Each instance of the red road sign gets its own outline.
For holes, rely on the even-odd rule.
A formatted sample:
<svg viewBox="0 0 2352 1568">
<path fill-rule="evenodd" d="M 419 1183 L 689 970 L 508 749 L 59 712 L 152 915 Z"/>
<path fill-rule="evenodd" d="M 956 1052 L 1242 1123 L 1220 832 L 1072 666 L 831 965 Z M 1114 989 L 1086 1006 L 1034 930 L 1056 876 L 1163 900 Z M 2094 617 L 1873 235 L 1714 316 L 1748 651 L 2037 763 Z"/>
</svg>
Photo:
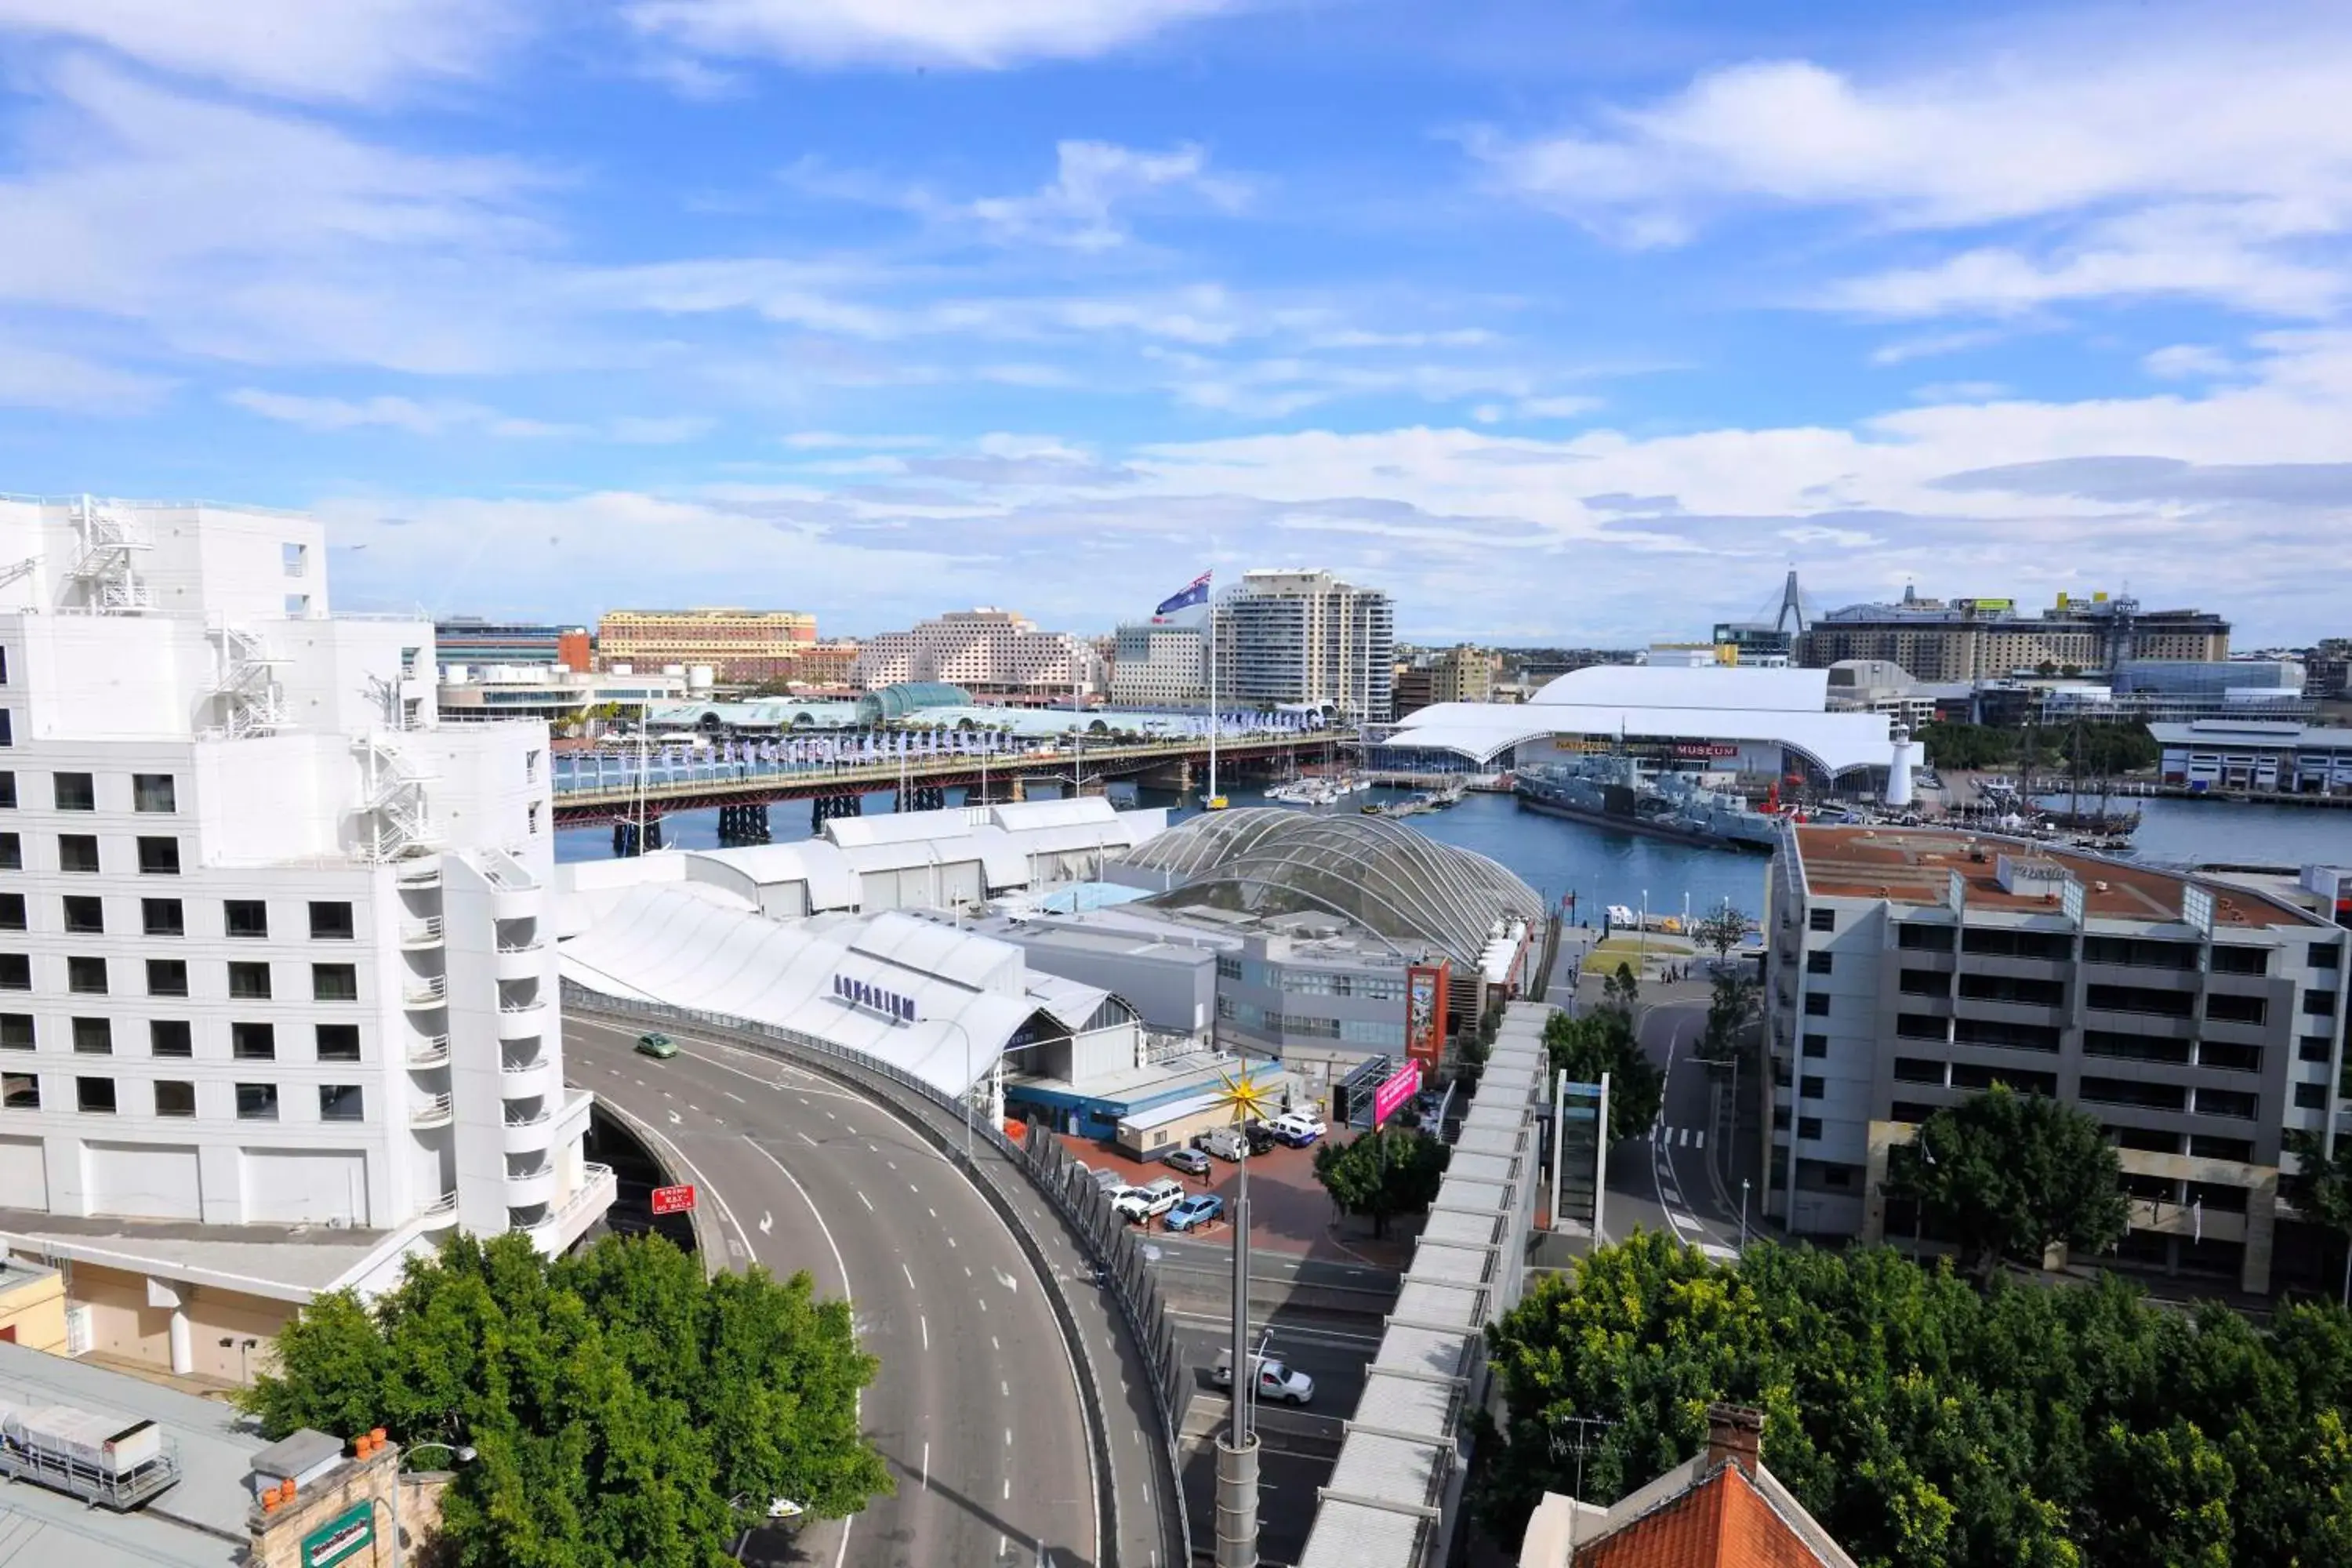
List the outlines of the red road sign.
<svg viewBox="0 0 2352 1568">
<path fill-rule="evenodd" d="M 691 1211 L 695 1206 L 696 1190 L 692 1184 L 654 1188 L 650 1194 L 651 1212 L 657 1216 Z"/>
</svg>

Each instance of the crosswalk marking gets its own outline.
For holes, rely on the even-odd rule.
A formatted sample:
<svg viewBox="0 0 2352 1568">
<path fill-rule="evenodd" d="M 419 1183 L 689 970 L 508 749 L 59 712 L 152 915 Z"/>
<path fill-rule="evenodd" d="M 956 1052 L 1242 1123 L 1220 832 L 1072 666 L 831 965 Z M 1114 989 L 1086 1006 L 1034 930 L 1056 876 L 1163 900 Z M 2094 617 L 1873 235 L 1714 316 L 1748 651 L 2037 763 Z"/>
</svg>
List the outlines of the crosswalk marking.
<svg viewBox="0 0 2352 1568">
<path fill-rule="evenodd" d="M 1707 1132 L 1703 1129 L 1668 1127 L 1661 1123 L 1651 1129 L 1650 1140 L 1654 1144 L 1670 1148 L 1682 1148 L 1705 1149 Z"/>
</svg>

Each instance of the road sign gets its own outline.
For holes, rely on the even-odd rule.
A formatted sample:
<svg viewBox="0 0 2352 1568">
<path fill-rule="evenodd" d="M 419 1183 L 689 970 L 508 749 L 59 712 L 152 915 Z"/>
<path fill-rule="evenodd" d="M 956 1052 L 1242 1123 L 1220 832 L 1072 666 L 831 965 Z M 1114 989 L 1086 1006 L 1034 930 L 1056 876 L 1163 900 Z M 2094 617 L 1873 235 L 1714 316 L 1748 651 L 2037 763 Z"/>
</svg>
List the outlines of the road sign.
<svg viewBox="0 0 2352 1568">
<path fill-rule="evenodd" d="M 372 1502 L 361 1501 L 304 1537 L 300 1544 L 299 1568 L 331 1568 L 373 1543 L 375 1537 Z"/>
<path fill-rule="evenodd" d="M 656 1216 L 688 1212 L 695 1207 L 696 1189 L 692 1184 L 653 1188 L 650 1196 L 651 1212 Z"/>
</svg>

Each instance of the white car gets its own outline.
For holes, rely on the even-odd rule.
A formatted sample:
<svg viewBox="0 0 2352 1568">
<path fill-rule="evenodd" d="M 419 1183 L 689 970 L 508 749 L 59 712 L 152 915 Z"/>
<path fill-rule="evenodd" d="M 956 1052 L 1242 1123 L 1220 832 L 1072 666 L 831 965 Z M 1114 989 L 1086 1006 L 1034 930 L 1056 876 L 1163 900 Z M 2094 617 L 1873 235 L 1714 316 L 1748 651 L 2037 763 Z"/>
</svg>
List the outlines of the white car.
<svg viewBox="0 0 2352 1568">
<path fill-rule="evenodd" d="M 1269 1129 L 1279 1142 L 1293 1147 L 1304 1147 L 1326 1134 L 1327 1127 L 1323 1121 L 1310 1112 L 1294 1111 L 1277 1117 L 1268 1123 Z"/>
<path fill-rule="evenodd" d="M 784 1498 L 779 1497 L 772 1499 L 767 1510 L 767 1517 L 772 1521 L 787 1521 L 799 1518 L 804 1511 L 803 1505 Z"/>
<path fill-rule="evenodd" d="M 1315 1387 L 1311 1376 L 1293 1370 L 1278 1360 L 1252 1356 L 1257 1363 L 1257 1398 L 1261 1403 L 1276 1402 L 1304 1406 L 1311 1403 Z M 1230 1350 L 1222 1352 L 1212 1372 L 1212 1379 L 1217 1387 L 1231 1388 L 1233 1382 L 1233 1368 Z"/>
<path fill-rule="evenodd" d="M 1111 1201 L 1114 1209 L 1131 1223 L 1139 1224 L 1168 1212 L 1184 1196 L 1185 1189 L 1179 1182 L 1162 1177 L 1146 1185 L 1124 1187 L 1113 1195 Z"/>
</svg>

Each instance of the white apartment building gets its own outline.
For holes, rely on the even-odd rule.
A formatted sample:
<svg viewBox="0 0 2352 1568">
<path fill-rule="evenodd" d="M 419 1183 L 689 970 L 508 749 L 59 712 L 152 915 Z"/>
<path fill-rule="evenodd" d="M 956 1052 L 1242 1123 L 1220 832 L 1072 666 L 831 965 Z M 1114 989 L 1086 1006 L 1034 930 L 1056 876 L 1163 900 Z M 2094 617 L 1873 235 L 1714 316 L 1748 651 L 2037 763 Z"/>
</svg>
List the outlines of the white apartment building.
<svg viewBox="0 0 2352 1568">
<path fill-rule="evenodd" d="M 850 671 L 852 683 L 868 689 L 906 682 L 946 682 L 979 694 L 1044 697 L 1100 691 L 1104 683 L 1102 659 L 1088 641 L 1073 634 L 1044 632 L 1017 612 L 985 606 L 925 620 L 908 631 L 877 635 L 864 641 Z"/>
<path fill-rule="evenodd" d="M 1395 611 L 1386 593 L 1349 584 L 1322 569 L 1283 568 L 1245 572 L 1242 584 L 1220 595 L 1216 619 L 1219 700 L 1238 706 L 1269 707 L 1318 702 L 1359 721 L 1385 721 L 1392 710 Z"/>
<path fill-rule="evenodd" d="M 1129 624 L 1118 627 L 1110 682 L 1111 701 L 1120 709 L 1200 706 L 1207 698 L 1206 633 L 1205 625 Z"/>
<path fill-rule="evenodd" d="M 543 721 L 442 725 L 430 623 L 331 615 L 322 529 L 308 518 L 201 503 L 94 501 L 0 499 L 0 1243 L 68 1267 L 82 1343 L 236 1378 L 252 1370 L 246 1347 L 318 1289 L 380 1284 L 439 1229 L 522 1230 L 551 1252 L 576 1239 L 612 1202 L 612 1173 L 583 1160 L 592 1095 L 564 1087 L 551 910 L 543 903 L 554 858 L 547 731 Z"/>
</svg>

